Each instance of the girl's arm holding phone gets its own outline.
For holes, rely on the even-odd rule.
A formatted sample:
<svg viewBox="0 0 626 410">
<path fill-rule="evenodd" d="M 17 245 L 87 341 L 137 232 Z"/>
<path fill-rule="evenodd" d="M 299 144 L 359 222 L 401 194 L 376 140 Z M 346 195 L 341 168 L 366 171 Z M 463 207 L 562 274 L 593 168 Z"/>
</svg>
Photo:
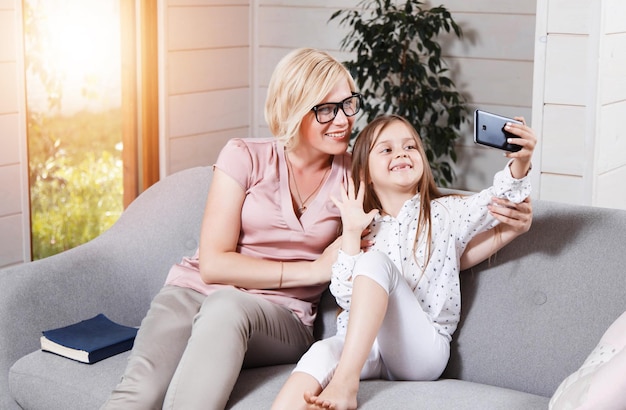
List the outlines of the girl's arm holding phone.
<svg viewBox="0 0 626 410">
<path fill-rule="evenodd" d="M 486 259 L 511 242 L 517 237 L 530 229 L 532 222 L 532 204 L 530 198 L 518 204 L 509 201 L 501 198 L 493 198 L 493 205 L 489 206 L 490 211 L 494 217 L 502 223 L 498 227 L 482 233 L 474 237 L 470 242 L 461 257 L 460 264 L 461 270 L 465 270 L 474 266 Z"/>
</svg>

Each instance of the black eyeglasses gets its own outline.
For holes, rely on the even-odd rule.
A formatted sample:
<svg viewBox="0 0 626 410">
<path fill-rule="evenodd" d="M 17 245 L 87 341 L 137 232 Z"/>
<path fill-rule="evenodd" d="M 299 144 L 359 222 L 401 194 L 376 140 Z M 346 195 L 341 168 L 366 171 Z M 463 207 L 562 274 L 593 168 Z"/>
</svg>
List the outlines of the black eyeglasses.
<svg viewBox="0 0 626 410">
<path fill-rule="evenodd" d="M 356 115 L 360 110 L 362 103 L 362 94 L 354 93 L 349 97 L 340 102 L 332 102 L 320 104 L 313 107 L 312 109 L 315 113 L 316 120 L 321 124 L 325 124 L 334 120 L 340 108 L 348 118 L 349 117 Z"/>
</svg>

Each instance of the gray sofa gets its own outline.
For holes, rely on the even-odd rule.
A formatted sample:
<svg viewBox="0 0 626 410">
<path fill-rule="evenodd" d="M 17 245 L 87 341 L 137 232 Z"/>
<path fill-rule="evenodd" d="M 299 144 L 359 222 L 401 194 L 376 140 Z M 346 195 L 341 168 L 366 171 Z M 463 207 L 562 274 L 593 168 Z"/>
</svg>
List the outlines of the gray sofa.
<svg viewBox="0 0 626 410">
<path fill-rule="evenodd" d="M 622 211 L 534 201 L 535 218 L 531 230 L 488 261 L 462 274 L 462 321 L 454 338 L 449 366 L 441 379 L 433 382 L 395 382 L 372 380 L 363 382 L 359 394 L 360 409 L 545 409 L 552 394 L 561 381 L 581 364 L 605 330 L 626 308 L 626 252 L 626 212 Z M 101 312 L 123 324 L 139 326 L 153 296 L 161 286 L 169 267 L 183 256 L 192 254 L 197 246 L 201 216 L 212 170 L 208 167 L 187 170 L 167 177 L 141 195 L 126 211 L 112 228 L 95 240 L 51 258 L 0 270 L 0 409 L 98 409 L 122 374 L 128 352 L 92 365 L 85 365 L 38 350 L 40 331 L 81 320 Z M 243 370 L 227 407 L 234 409 L 267 409 L 293 366 L 285 365 Z M 331 335 L 334 330 L 334 302 L 327 293 L 323 298 L 316 328 L 317 336 Z"/>
</svg>

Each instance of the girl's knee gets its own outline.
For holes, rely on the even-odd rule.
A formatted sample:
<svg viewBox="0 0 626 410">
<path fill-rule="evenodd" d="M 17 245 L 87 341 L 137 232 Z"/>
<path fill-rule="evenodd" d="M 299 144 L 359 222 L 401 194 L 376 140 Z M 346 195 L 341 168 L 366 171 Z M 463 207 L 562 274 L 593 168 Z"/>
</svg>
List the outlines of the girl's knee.
<svg viewBox="0 0 626 410">
<path fill-rule="evenodd" d="M 328 361 L 337 362 L 340 358 L 343 347 L 343 340 L 338 337 L 333 337 L 321 340 L 314 343 L 306 354 L 307 356 L 324 361 Z"/>
<path fill-rule="evenodd" d="M 619 349 L 626 348 L 626 312 L 623 312 L 620 317 L 617 318 L 607 330 L 602 337 L 601 341 L 604 343 L 610 344 L 619 350 Z"/>
<path fill-rule="evenodd" d="M 401 274 L 389 257 L 385 253 L 378 251 L 370 251 L 363 254 L 359 259 L 355 265 L 353 277 L 361 276 L 365 276 L 373 280 L 389 293 L 394 289 Z"/>
<path fill-rule="evenodd" d="M 365 266 L 372 264 L 384 266 L 391 262 L 390 258 L 384 252 L 376 250 L 372 250 L 367 252 L 366 252 L 361 256 L 357 262 L 357 264 L 365 264 Z"/>
</svg>

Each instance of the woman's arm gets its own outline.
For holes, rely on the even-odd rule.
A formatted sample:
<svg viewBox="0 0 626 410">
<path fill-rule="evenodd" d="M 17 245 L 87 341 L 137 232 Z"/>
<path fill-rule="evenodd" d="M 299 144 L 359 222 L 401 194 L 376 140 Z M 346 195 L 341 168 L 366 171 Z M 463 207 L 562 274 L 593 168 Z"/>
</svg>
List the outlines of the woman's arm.
<svg viewBox="0 0 626 410">
<path fill-rule="evenodd" d="M 513 203 L 505 199 L 499 198 L 493 198 L 494 205 L 490 205 L 489 208 L 493 216 L 501 222 L 498 229 L 491 229 L 474 237 L 469 243 L 461 257 L 460 264 L 461 270 L 465 270 L 474 266 L 486 259 L 511 242 L 517 237 L 530 229 L 532 222 L 532 206 L 530 198 L 518 204 Z"/>
<path fill-rule="evenodd" d="M 272 289 L 282 287 L 308 286 L 326 283 L 330 280 L 331 267 L 336 257 L 338 246 L 337 242 L 331 244 L 315 262 L 280 262 L 260 259 L 240 254 L 237 249 L 241 226 L 241 215 L 245 194 L 243 188 L 232 178 L 218 168 L 215 169 L 205 208 L 200 237 L 199 260 L 201 278 L 207 283 L 227 284 L 245 288 L 262 289 Z"/>
</svg>

